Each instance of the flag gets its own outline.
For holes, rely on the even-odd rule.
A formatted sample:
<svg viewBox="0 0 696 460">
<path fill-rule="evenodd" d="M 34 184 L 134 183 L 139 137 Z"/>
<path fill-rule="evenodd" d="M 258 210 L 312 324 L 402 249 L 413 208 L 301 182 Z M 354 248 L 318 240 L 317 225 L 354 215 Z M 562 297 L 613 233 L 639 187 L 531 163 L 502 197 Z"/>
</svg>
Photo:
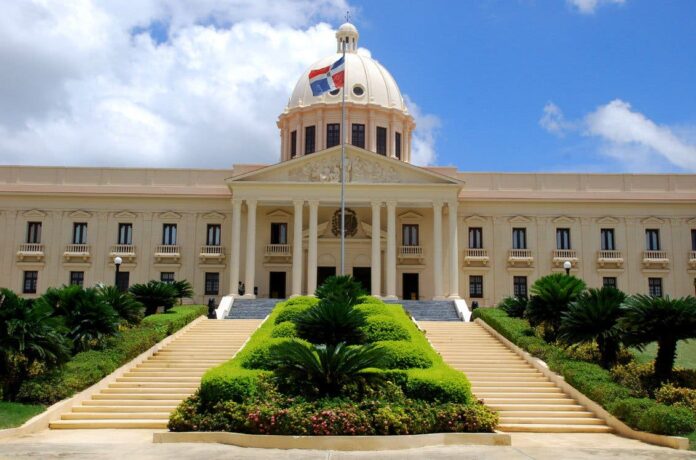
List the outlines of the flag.
<svg viewBox="0 0 696 460">
<path fill-rule="evenodd" d="M 319 69 L 311 70 L 309 74 L 309 78 L 310 86 L 312 90 L 313 96 L 318 96 L 328 91 L 331 91 L 344 86 L 344 78 L 345 72 L 344 57 L 342 57 L 331 65 Z"/>
</svg>

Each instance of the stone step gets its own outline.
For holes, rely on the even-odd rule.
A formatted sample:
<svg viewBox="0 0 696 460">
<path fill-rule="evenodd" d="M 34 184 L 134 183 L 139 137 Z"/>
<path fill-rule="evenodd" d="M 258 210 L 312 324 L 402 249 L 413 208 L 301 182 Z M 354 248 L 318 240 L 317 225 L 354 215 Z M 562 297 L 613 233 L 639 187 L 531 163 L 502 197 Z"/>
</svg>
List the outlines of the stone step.
<svg viewBox="0 0 696 460">
<path fill-rule="evenodd" d="M 120 377 L 116 379 L 116 382 L 123 383 L 134 383 L 138 382 L 147 383 L 166 383 L 164 382 L 173 383 L 194 383 L 198 384 L 202 380 L 198 377 L 161 377 Z"/>
<path fill-rule="evenodd" d="M 505 381 L 479 380 L 468 378 L 473 387 L 480 388 L 518 388 L 522 387 L 529 388 L 533 387 L 544 388 L 555 388 L 555 384 L 549 381 L 540 380 L 538 381 L 519 381 L 521 380 Z"/>
<path fill-rule="evenodd" d="M 483 397 L 479 395 L 475 395 L 484 400 L 485 405 L 494 406 L 513 404 L 536 405 L 542 409 L 544 405 L 571 404 L 576 404 L 576 402 L 570 398 L 541 398 L 536 395 L 533 397 L 520 397 L 518 398 L 502 397 L 498 395 L 490 397 Z"/>
<path fill-rule="evenodd" d="M 148 394 L 132 393 L 111 394 L 105 393 L 96 394 L 92 396 L 94 400 L 107 400 L 114 401 L 112 400 L 127 401 L 140 399 L 141 400 L 162 400 L 177 401 L 177 403 L 191 395 L 188 391 L 181 393 L 152 393 Z"/>
<path fill-rule="evenodd" d="M 141 405 L 143 406 L 132 405 L 104 406 L 94 405 L 92 406 L 77 406 L 72 408 L 72 412 L 89 413 L 134 413 L 138 412 L 151 413 L 164 413 L 169 414 L 176 409 L 177 405 L 162 405 L 158 406 L 154 405 Z"/>
<path fill-rule="evenodd" d="M 121 399 L 118 401 L 118 405 L 124 407 L 131 407 L 136 406 L 147 407 L 154 406 L 177 407 L 181 400 L 169 398 L 170 399 L 153 400 L 131 399 Z M 96 399 L 86 400 L 82 402 L 83 406 L 101 406 L 111 407 L 116 404 L 113 400 L 109 399 L 102 400 Z"/>
<path fill-rule="evenodd" d="M 168 420 L 136 419 L 128 420 L 110 419 L 105 420 L 61 420 L 50 422 L 49 427 L 52 429 L 163 429 L 167 428 Z"/>
<path fill-rule="evenodd" d="M 582 406 L 570 400 L 564 403 L 552 404 L 535 404 L 513 403 L 508 402 L 500 403 L 493 403 L 489 400 L 487 406 L 493 410 L 500 412 L 524 412 L 528 411 L 541 412 L 584 412 L 586 409 Z"/>
<path fill-rule="evenodd" d="M 552 424 L 557 425 L 561 424 L 566 425 L 605 425 L 602 420 L 595 418 L 584 418 L 578 417 L 570 418 L 540 417 L 536 416 L 526 417 L 516 417 L 500 416 L 500 424 Z"/>
<path fill-rule="evenodd" d="M 158 387 L 152 388 L 105 388 L 101 390 L 101 395 L 110 395 L 129 394 L 133 395 L 138 394 L 146 395 L 153 394 L 157 395 L 164 394 L 172 394 L 187 395 L 192 393 L 197 387 Z"/>
<path fill-rule="evenodd" d="M 147 412 L 125 413 L 103 412 L 89 412 L 69 413 L 61 415 L 61 420 L 109 420 L 120 419 L 124 420 L 133 419 L 168 420 L 170 415 L 170 411 L 166 411 L 164 412 Z"/>
<path fill-rule="evenodd" d="M 550 410 L 496 410 L 501 418 L 525 418 L 530 417 L 553 418 L 595 418 L 594 414 L 583 410 L 580 405 L 580 410 L 558 410 L 554 411 Z"/>
<path fill-rule="evenodd" d="M 554 392 L 546 389 L 540 389 L 543 391 L 530 391 L 508 392 L 511 390 L 507 389 L 499 391 L 493 391 L 486 389 L 483 391 L 474 391 L 474 393 L 477 397 L 485 399 L 491 398 L 502 399 L 504 398 L 510 401 L 514 400 L 530 398 L 533 399 L 558 399 L 566 395 L 560 390 Z"/>
<path fill-rule="evenodd" d="M 605 425 L 575 425 L 537 424 L 499 424 L 497 429 L 504 432 L 537 432 L 560 433 L 608 433 L 613 432 L 611 428 Z"/>
<path fill-rule="evenodd" d="M 155 370 L 140 369 L 136 370 L 132 369 L 128 372 L 124 373 L 124 377 L 165 377 L 169 376 L 186 377 L 195 377 L 200 378 L 206 371 L 197 371 L 193 372 L 189 371 L 184 371 L 179 369 Z"/>
<path fill-rule="evenodd" d="M 199 387 L 199 383 L 195 382 L 190 383 L 186 382 L 118 382 L 109 384 L 109 388 L 185 388 L 196 389 Z"/>
<path fill-rule="evenodd" d="M 474 393 L 480 397 L 484 397 L 487 395 L 520 395 L 525 396 L 532 393 L 534 396 L 541 395 L 552 397 L 555 397 L 560 394 L 564 394 L 561 389 L 554 386 L 550 387 L 530 387 L 526 386 L 510 387 L 511 386 L 503 387 L 489 387 L 472 385 Z"/>
</svg>

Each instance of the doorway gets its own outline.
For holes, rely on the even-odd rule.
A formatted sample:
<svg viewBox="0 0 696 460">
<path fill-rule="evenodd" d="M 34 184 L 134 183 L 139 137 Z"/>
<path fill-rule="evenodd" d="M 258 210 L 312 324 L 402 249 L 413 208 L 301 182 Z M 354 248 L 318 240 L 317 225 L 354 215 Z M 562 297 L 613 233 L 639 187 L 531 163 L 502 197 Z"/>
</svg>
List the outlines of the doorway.
<svg viewBox="0 0 696 460">
<path fill-rule="evenodd" d="M 402 276 L 403 300 L 419 300 L 419 273 L 403 273 Z"/>
<path fill-rule="evenodd" d="M 286 272 L 270 272 L 269 287 L 269 297 L 272 298 L 282 299 L 286 298 Z"/>
<path fill-rule="evenodd" d="M 364 291 L 368 294 L 372 293 L 371 292 L 371 267 L 353 267 L 353 271 L 352 274 L 354 279 L 360 282 Z"/>
<path fill-rule="evenodd" d="M 319 266 L 317 269 L 317 286 L 321 286 L 326 280 L 328 278 L 336 275 L 336 266 Z"/>
</svg>

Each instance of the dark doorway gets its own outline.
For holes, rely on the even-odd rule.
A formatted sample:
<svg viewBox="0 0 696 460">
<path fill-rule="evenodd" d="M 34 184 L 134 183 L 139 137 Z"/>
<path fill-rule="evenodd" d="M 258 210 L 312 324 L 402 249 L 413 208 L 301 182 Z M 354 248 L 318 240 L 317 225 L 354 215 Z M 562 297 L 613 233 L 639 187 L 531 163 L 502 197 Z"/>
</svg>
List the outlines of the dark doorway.
<svg viewBox="0 0 696 460">
<path fill-rule="evenodd" d="M 369 294 L 371 293 L 371 267 L 353 267 L 353 278 L 360 282 L 364 290 Z"/>
<path fill-rule="evenodd" d="M 269 297 L 272 298 L 284 299 L 286 296 L 286 272 L 270 272 L 269 293 Z"/>
<path fill-rule="evenodd" d="M 406 300 L 419 300 L 419 273 L 402 273 L 403 299 Z"/>
<path fill-rule="evenodd" d="M 327 278 L 336 275 L 336 267 L 330 266 L 319 266 L 317 269 L 317 286 L 321 286 L 325 282 Z"/>
<path fill-rule="evenodd" d="M 117 289 L 121 292 L 125 292 L 128 291 L 129 287 L 129 277 L 130 273 L 129 272 L 119 271 L 116 278 L 116 285 Z"/>
</svg>

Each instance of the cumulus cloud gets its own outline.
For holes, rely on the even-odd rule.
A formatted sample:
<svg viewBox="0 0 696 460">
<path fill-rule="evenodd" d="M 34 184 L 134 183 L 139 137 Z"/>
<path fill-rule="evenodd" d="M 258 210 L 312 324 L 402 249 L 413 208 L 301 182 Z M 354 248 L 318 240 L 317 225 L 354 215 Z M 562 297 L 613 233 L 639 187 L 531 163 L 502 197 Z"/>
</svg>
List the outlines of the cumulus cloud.
<svg viewBox="0 0 696 460">
<path fill-rule="evenodd" d="M 566 132 L 574 129 L 574 124 L 566 120 L 562 110 L 557 105 L 552 102 L 548 102 L 544 107 L 542 116 L 539 121 L 540 126 L 551 133 L 555 134 L 562 137 Z"/>
<path fill-rule="evenodd" d="M 583 14 L 593 14 L 599 6 L 610 4 L 616 4 L 620 5 L 625 3 L 625 0 L 567 0 L 569 4 Z"/>
<path fill-rule="evenodd" d="M 437 134 L 441 125 L 440 119 L 436 115 L 424 113 L 421 109 L 408 95 L 404 95 L 404 100 L 416 124 L 416 129 L 413 133 L 411 148 L 411 163 L 418 165 L 425 166 L 434 164 L 436 160 L 436 152 L 435 147 Z"/>
</svg>

